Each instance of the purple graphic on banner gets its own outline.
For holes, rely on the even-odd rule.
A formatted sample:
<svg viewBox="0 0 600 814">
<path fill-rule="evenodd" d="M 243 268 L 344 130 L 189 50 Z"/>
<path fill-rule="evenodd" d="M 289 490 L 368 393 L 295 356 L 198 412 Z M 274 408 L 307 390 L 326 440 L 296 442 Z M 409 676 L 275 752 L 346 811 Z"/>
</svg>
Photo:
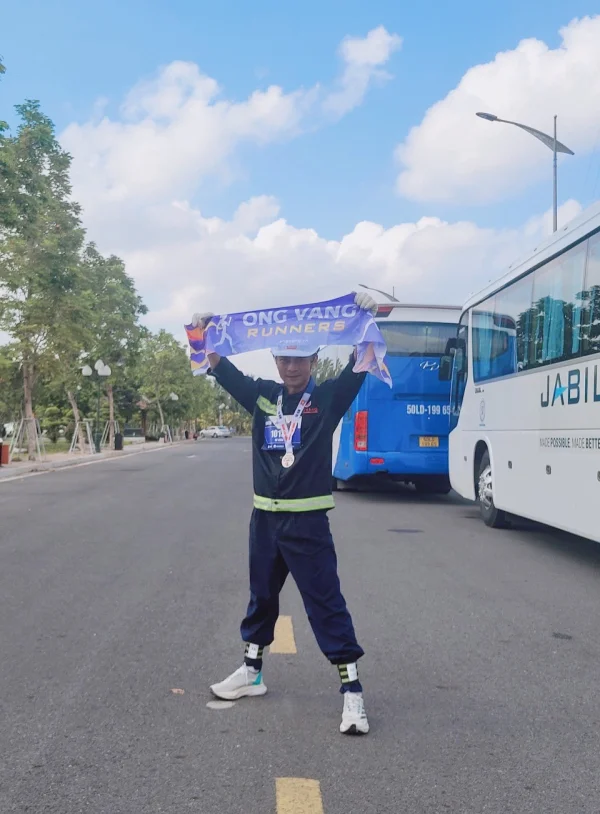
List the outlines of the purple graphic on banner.
<svg viewBox="0 0 600 814">
<path fill-rule="evenodd" d="M 205 329 L 189 325 L 185 326 L 191 350 L 190 359 L 194 375 L 202 375 L 209 370 L 207 354 L 213 352 L 225 357 L 256 350 L 269 349 L 276 355 L 289 356 L 315 354 L 320 347 L 330 345 L 354 345 L 357 349 L 357 360 L 354 368 L 355 372 L 369 372 L 391 386 L 391 377 L 384 361 L 386 346 L 380 331 L 371 314 L 356 306 L 353 293 L 339 298 L 318 303 L 213 316 Z"/>
</svg>

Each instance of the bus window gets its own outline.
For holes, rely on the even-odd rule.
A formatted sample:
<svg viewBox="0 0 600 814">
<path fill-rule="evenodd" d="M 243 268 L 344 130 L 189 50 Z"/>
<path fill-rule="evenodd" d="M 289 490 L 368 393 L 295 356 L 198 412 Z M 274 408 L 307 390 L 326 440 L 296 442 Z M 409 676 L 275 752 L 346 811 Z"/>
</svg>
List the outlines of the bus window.
<svg viewBox="0 0 600 814">
<path fill-rule="evenodd" d="M 535 271 L 533 277 L 533 339 L 531 347 L 533 354 L 528 361 L 528 367 L 534 367 L 572 358 L 580 355 L 581 293 L 584 287 L 584 274 L 587 245 L 583 244 L 572 249 Z"/>
<path fill-rule="evenodd" d="M 447 341 L 456 336 L 456 325 L 451 323 L 418 323 L 398 322 L 385 324 L 382 320 L 378 325 L 386 343 L 388 356 L 415 356 L 442 357 L 445 352 Z"/>
<path fill-rule="evenodd" d="M 510 358 L 506 358 L 506 365 L 504 371 L 499 375 L 507 375 L 525 369 L 530 352 L 532 333 L 532 315 L 531 310 L 533 279 L 528 275 L 505 289 L 498 292 L 495 298 L 497 315 L 502 315 L 503 323 L 510 345 Z"/>
<path fill-rule="evenodd" d="M 475 383 L 503 376 L 516 372 L 515 352 L 516 336 L 516 326 L 514 320 L 509 316 L 495 311 L 496 302 L 494 297 L 487 300 L 473 311 L 472 333 L 473 351 L 473 374 Z"/>
<path fill-rule="evenodd" d="M 582 297 L 581 341 L 582 345 L 581 351 L 584 356 L 600 352 L 600 234 L 597 234 L 589 240 L 589 250 L 585 286 Z"/>
</svg>

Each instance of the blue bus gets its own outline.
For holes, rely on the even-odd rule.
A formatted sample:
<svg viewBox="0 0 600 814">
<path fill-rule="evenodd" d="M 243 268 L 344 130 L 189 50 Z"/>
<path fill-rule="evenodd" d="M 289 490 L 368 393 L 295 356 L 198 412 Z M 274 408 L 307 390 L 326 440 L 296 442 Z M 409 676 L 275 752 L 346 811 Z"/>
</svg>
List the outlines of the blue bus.
<svg viewBox="0 0 600 814">
<path fill-rule="evenodd" d="M 389 387 L 372 376 L 368 376 L 358 395 L 336 430 L 333 443 L 333 489 L 353 489 L 358 478 L 364 480 L 365 476 L 380 477 L 413 484 L 418 492 L 445 494 L 451 489 L 448 471 L 448 445 L 450 402 L 450 382 L 440 379 L 439 370 L 442 356 L 448 355 L 456 345 L 457 326 L 461 312 L 461 307 L 393 304 L 380 305 L 376 319 L 387 346 L 386 363 L 393 379 L 393 388 Z"/>
</svg>

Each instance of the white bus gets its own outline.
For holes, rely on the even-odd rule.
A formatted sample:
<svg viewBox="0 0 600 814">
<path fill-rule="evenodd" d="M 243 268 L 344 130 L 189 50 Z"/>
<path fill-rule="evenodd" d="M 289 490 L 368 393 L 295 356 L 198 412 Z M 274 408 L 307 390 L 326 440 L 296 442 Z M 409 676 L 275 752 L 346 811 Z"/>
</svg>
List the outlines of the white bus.
<svg viewBox="0 0 600 814">
<path fill-rule="evenodd" d="M 508 514 L 523 516 L 600 542 L 600 205 L 595 205 L 539 246 L 525 261 L 513 265 L 507 274 L 468 300 L 464 307 L 456 339 L 441 362 L 440 378 L 451 378 L 449 463 L 451 486 L 463 497 L 479 501 L 482 518 L 491 527 L 506 526 Z"/>
</svg>

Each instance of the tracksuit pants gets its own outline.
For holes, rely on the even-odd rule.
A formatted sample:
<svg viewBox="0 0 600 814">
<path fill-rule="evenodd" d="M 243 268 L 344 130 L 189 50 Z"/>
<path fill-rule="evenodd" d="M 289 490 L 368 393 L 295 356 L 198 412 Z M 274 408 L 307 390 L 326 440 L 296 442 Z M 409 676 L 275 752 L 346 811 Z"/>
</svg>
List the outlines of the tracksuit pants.
<svg viewBox="0 0 600 814">
<path fill-rule="evenodd" d="M 273 642 L 275 624 L 279 615 L 279 595 L 289 572 L 297 584 L 312 628 L 320 649 L 333 665 L 354 664 L 365 653 L 357 642 L 352 620 L 341 591 L 337 568 L 337 559 L 326 511 L 298 512 L 271 512 L 254 509 L 250 525 L 250 600 L 246 616 L 241 625 L 242 640 L 265 648 Z"/>
</svg>

